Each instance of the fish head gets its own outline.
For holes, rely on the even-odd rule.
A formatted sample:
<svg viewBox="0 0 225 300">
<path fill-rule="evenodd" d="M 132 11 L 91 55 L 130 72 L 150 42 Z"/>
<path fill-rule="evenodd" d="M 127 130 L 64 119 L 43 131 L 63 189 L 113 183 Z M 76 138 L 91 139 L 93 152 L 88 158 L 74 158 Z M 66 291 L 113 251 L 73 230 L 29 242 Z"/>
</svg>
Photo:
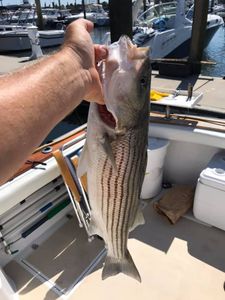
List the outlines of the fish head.
<svg viewBox="0 0 225 300">
<path fill-rule="evenodd" d="M 108 50 L 109 54 L 103 65 L 102 79 L 105 102 L 106 108 L 112 115 L 114 119 L 114 128 L 116 132 L 123 132 L 136 125 L 142 113 L 144 108 L 147 113 L 149 105 L 149 94 L 151 73 L 151 69 L 149 55 L 149 48 L 139 48 L 131 42 L 130 38 L 126 36 L 122 36 L 119 41 L 110 45 Z"/>
</svg>

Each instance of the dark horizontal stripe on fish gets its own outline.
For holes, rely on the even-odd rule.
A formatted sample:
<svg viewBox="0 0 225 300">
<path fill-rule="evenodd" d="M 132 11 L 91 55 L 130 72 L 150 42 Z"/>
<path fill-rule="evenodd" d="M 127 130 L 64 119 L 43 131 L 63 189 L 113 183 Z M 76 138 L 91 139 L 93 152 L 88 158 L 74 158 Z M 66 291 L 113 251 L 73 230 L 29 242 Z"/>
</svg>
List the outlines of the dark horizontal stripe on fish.
<svg viewBox="0 0 225 300">
<path fill-rule="evenodd" d="M 101 184 L 101 188 L 102 196 L 101 203 L 101 207 L 102 217 L 104 214 L 104 183 L 103 181 L 105 174 L 107 162 L 108 159 L 106 158 L 104 162 L 102 171 Z"/>
<path fill-rule="evenodd" d="M 117 222 L 114 222 L 114 224 L 116 228 L 116 230 L 115 230 L 113 225 L 112 227 L 112 235 L 113 237 L 113 234 L 115 239 L 114 244 L 116 248 L 117 257 L 121 257 L 121 253 L 119 253 L 119 246 L 118 248 L 119 239 L 118 230 L 119 224 L 121 221 L 121 215 L 120 217 L 121 211 L 121 207 L 124 196 L 124 191 L 123 187 L 124 185 L 124 181 L 125 173 L 123 169 L 122 171 L 122 165 L 124 161 L 125 153 L 126 149 L 125 148 L 124 142 L 121 146 L 121 155 L 122 156 L 118 157 L 118 174 L 115 183 L 115 196 L 113 210 L 113 220 L 115 220 L 115 214 L 116 209 L 118 209 L 118 213 Z M 119 198 L 119 208 L 120 209 L 116 208 L 118 192 L 118 180 L 122 177 L 121 183 L 119 189 L 120 189 Z"/>
<path fill-rule="evenodd" d="M 133 217 L 132 211 L 137 209 L 138 203 L 138 198 L 137 191 L 138 183 L 137 183 L 139 175 L 140 168 L 140 164 L 142 159 L 143 152 L 141 143 L 137 145 L 137 141 L 133 135 L 131 133 L 131 139 L 130 143 L 131 145 L 135 145 L 137 147 L 133 147 L 132 152 L 131 158 L 132 156 L 131 165 L 129 180 L 128 197 L 131 200 L 126 204 L 128 204 L 124 215 L 124 222 L 123 222 L 121 230 L 121 234 L 124 232 L 129 232 L 130 226 L 133 226 L 130 222 L 131 220 L 133 224 Z M 122 245 L 121 243 L 121 250 L 127 247 L 126 246 L 127 240 L 124 240 Z"/>
<path fill-rule="evenodd" d="M 98 105 L 98 109 L 99 115 L 103 122 L 109 126 L 113 128 L 115 128 L 116 124 L 116 122 L 112 114 L 113 113 L 110 113 L 107 109 L 106 105 Z"/>
<path fill-rule="evenodd" d="M 123 171 L 121 183 L 122 190 L 121 193 L 121 200 L 126 196 L 126 203 L 122 211 L 122 201 L 120 202 L 118 219 L 122 221 L 119 222 L 121 223 L 117 222 L 116 227 L 116 244 L 118 256 L 119 256 L 119 250 L 122 257 L 123 255 L 124 257 L 126 248 L 124 246 L 124 239 L 126 239 L 126 235 L 124 235 L 124 231 L 123 231 L 126 212 L 127 204 L 128 206 L 127 201 L 129 201 L 129 189 L 128 191 L 127 189 L 125 194 L 124 187 L 125 181 L 127 178 L 127 169 Z M 127 161 L 126 159 L 128 171 L 131 167 L 130 162 L 131 160 L 130 153 L 131 145 L 130 143 L 131 139 L 129 134 L 128 137 L 128 142 L 126 148 L 123 146 L 122 152 L 121 163 L 122 163 L 124 159 L 125 153 L 127 151 L 126 156 L 127 154 Z"/>
<path fill-rule="evenodd" d="M 107 184 L 106 189 L 107 187 L 107 191 L 106 195 L 108 196 L 107 202 L 106 200 L 107 205 L 106 220 L 106 226 L 108 233 L 109 231 L 109 222 L 110 203 L 109 199 L 111 199 L 111 189 L 110 185 L 113 171 L 113 167 L 111 165 L 108 169 L 110 174 L 106 175 L 107 180 Z M 105 199 L 103 198 L 102 200 L 104 201 Z"/>
<path fill-rule="evenodd" d="M 134 205 L 135 193 L 135 180 L 138 174 L 137 171 L 138 162 L 137 155 L 137 149 L 135 148 L 133 148 L 133 154 L 131 155 L 132 159 L 131 162 L 131 166 L 129 180 L 128 197 L 130 200 L 127 204 L 126 210 L 124 214 L 124 221 L 122 225 L 121 231 L 121 235 L 124 232 L 129 232 L 130 226 L 131 214 L 132 206 Z M 126 241 L 125 239 L 121 245 L 121 247 L 123 250 L 126 246 Z"/>
</svg>

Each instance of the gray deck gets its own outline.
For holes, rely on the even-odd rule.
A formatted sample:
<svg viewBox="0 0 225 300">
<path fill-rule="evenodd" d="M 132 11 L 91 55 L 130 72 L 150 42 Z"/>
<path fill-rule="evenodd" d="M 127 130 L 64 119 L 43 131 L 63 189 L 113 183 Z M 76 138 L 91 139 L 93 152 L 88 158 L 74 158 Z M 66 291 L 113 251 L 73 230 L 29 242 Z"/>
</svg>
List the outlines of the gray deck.
<svg viewBox="0 0 225 300">
<path fill-rule="evenodd" d="M 102 263 L 93 271 L 69 294 L 67 299 L 74 300 L 90 299 L 95 300 L 115 299 L 122 300 L 126 299 L 161 300 L 188 300 L 192 299 L 221 300 L 225 298 L 224 284 L 225 278 L 225 235 L 224 231 L 197 223 L 183 217 L 176 225 L 171 225 L 166 218 L 155 213 L 151 201 L 144 211 L 146 224 L 136 229 L 130 236 L 128 247 L 142 278 L 142 284 L 122 274 L 101 281 L 101 271 Z M 76 278 L 71 276 L 73 272 L 68 267 L 72 269 L 88 263 L 80 253 L 80 260 L 74 259 L 75 250 L 71 251 L 75 244 L 70 241 L 76 236 L 77 242 L 84 243 L 83 237 L 75 234 L 74 223 L 70 220 L 32 254 L 26 259 L 33 263 L 52 280 L 63 286 L 70 286 Z M 53 291 L 47 283 L 39 281 L 37 276 L 32 275 L 14 260 L 4 270 L 11 276 L 19 292 L 19 300 L 46 300 L 59 299 L 59 295 Z M 87 241 L 85 247 L 89 247 Z M 68 244 L 64 243 L 68 239 Z"/>
</svg>

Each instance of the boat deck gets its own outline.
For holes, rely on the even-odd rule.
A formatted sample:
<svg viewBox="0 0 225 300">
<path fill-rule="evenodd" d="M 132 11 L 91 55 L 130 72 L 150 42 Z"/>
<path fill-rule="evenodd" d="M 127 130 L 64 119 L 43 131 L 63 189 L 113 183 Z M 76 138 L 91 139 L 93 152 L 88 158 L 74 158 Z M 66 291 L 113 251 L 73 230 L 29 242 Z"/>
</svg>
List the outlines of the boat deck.
<svg viewBox="0 0 225 300">
<path fill-rule="evenodd" d="M 153 299 L 172 299 L 187 299 L 222 300 L 225 296 L 224 286 L 225 278 L 224 274 L 225 268 L 225 235 L 224 231 L 195 222 L 187 218 L 182 218 L 176 225 L 171 225 L 166 218 L 156 213 L 151 202 L 147 202 L 144 212 L 146 223 L 135 230 L 130 236 L 128 247 L 142 278 L 142 284 L 125 275 L 121 274 L 102 281 L 101 276 L 101 270 L 104 259 L 95 261 L 93 270 L 89 270 L 89 274 L 76 285 L 79 278 L 78 274 L 85 270 L 90 262 L 103 250 L 103 242 L 96 238 L 91 244 L 87 241 L 85 232 L 75 224 L 75 218 L 71 218 L 67 222 L 42 244 L 33 245 L 34 249 L 22 258 L 10 262 L 4 269 L 14 282 L 19 295 L 20 300 L 30 299 L 35 300 L 71 299 L 81 300 L 90 298 L 94 300 L 117 299 Z"/>
<path fill-rule="evenodd" d="M 104 248 L 101 240 L 95 239 L 92 243 L 88 242 L 84 229 L 80 229 L 74 217 L 69 219 L 43 242 L 39 240 L 23 253 L 5 266 L 4 270 L 13 281 L 20 300 L 40 300 L 69 299 L 83 300 L 89 297 L 93 300 L 118 299 L 150 299 L 154 300 L 165 299 L 188 299 L 212 299 L 221 300 L 225 298 L 225 232 L 219 229 L 207 226 L 187 218 L 183 218 L 175 225 L 171 225 L 166 218 L 156 213 L 152 206 L 152 202 L 147 202 L 144 211 L 146 224 L 137 228 L 130 236 L 128 247 L 142 278 L 142 284 L 131 278 L 121 274 L 103 281 L 101 277 L 101 271 L 104 260 Z M 152 88 L 179 89 L 186 89 L 190 81 L 194 86 L 194 91 L 203 92 L 203 97 L 196 108 L 201 109 L 209 109 L 215 112 L 225 113 L 225 105 L 223 93 L 224 83 L 223 78 L 197 77 L 190 77 L 177 79 L 159 76 L 155 71 L 152 77 Z M 26 64 L 24 57 L 0 56 L 0 72 L 7 73 Z"/>
</svg>

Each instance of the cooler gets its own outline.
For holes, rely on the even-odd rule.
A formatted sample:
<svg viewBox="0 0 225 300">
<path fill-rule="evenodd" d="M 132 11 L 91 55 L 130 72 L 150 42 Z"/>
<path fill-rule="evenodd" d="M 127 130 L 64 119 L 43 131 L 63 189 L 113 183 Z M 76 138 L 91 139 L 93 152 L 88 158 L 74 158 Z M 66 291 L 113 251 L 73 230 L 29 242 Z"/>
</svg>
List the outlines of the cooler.
<svg viewBox="0 0 225 300">
<path fill-rule="evenodd" d="M 202 171 L 198 180 L 194 201 L 193 212 L 195 217 L 200 220 L 211 225 L 219 228 L 225 230 L 225 152 L 220 152 L 215 155 L 211 160 L 206 168 Z"/>
</svg>

